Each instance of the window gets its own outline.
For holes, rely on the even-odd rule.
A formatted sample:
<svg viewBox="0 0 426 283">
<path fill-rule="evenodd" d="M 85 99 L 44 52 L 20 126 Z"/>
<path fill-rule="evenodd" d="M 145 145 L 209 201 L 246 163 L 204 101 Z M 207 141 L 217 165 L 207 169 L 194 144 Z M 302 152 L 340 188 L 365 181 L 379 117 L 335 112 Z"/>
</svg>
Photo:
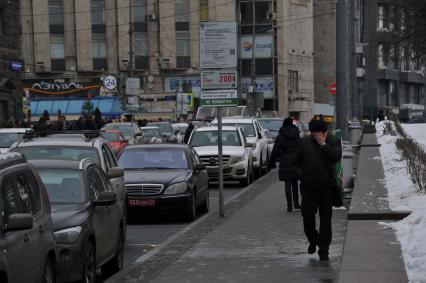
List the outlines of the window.
<svg viewBox="0 0 426 283">
<path fill-rule="evenodd" d="M 178 68 L 189 68 L 190 66 L 190 43 L 189 32 L 183 31 L 177 31 L 176 34 L 176 49 L 177 63 L 176 63 Z"/>
<path fill-rule="evenodd" d="M 298 93 L 299 91 L 299 78 L 298 71 L 290 70 L 288 72 L 288 83 L 289 93 Z"/>
<path fill-rule="evenodd" d="M 270 2 L 256 2 L 255 5 L 255 20 L 256 24 L 263 24 L 268 23 L 267 14 L 270 10 L 269 6 L 270 4 Z"/>
<path fill-rule="evenodd" d="M 134 22 L 147 22 L 147 5 L 146 0 L 133 0 L 133 18 Z"/>
<path fill-rule="evenodd" d="M 22 206 L 22 209 L 23 213 L 27 213 L 33 215 L 34 211 L 32 201 L 32 194 L 29 185 L 26 180 L 24 174 L 21 173 L 16 175 L 16 183 L 18 192 Z"/>
<path fill-rule="evenodd" d="M 178 22 L 189 22 L 189 5 L 188 0 L 174 0 L 175 8 L 175 21 Z"/>
<path fill-rule="evenodd" d="M 37 182 L 32 172 L 31 171 L 27 171 L 23 174 L 25 175 L 24 179 L 27 181 L 30 188 L 30 190 L 32 194 L 33 204 L 34 214 L 36 214 L 41 211 L 41 199 L 40 190 Z"/>
<path fill-rule="evenodd" d="M 91 0 L 91 18 L 92 24 L 105 24 L 105 0 Z"/>
<path fill-rule="evenodd" d="M 97 200 L 99 196 L 99 194 L 107 189 L 103 185 L 103 183 L 101 179 L 100 173 L 98 168 L 94 166 L 91 166 L 88 171 L 88 176 L 90 193 L 92 201 L 93 200 Z"/>
<path fill-rule="evenodd" d="M 135 68 L 138 69 L 147 69 L 148 67 L 148 37 L 147 33 L 143 32 L 134 32 L 134 46 L 135 64 Z"/>
<path fill-rule="evenodd" d="M 7 217 L 12 214 L 18 213 L 22 212 L 21 211 L 19 207 L 19 201 L 17 197 L 16 190 L 16 184 L 14 176 L 7 176 L 3 181 L 1 185 L 2 194 L 4 205 L 3 220 L 6 224 Z"/>
<path fill-rule="evenodd" d="M 379 44 L 378 46 L 377 53 L 377 60 L 378 68 L 381 69 L 386 68 L 386 64 L 385 55 L 384 45 L 383 44 Z"/>
<path fill-rule="evenodd" d="M 209 19 L 208 1 L 209 0 L 200 0 L 200 21 L 208 21 Z"/>
<path fill-rule="evenodd" d="M 95 58 L 106 58 L 107 56 L 107 48 L 106 35 L 103 33 L 93 33 L 92 36 L 92 57 Z"/>
<path fill-rule="evenodd" d="M 50 50 L 51 58 L 54 59 L 63 59 L 65 58 L 64 49 L 64 35 L 62 34 L 51 34 L 50 37 Z"/>
<path fill-rule="evenodd" d="M 64 16 L 63 11 L 64 9 L 63 4 L 63 0 L 50 0 L 48 1 L 49 21 L 49 25 L 64 25 Z"/>
<path fill-rule="evenodd" d="M 377 29 L 380 30 L 385 28 L 385 7 L 383 6 L 378 6 L 378 22 Z"/>
<path fill-rule="evenodd" d="M 253 23 L 253 6 L 251 2 L 244 2 L 240 3 L 240 19 L 241 25 L 252 25 Z"/>
</svg>

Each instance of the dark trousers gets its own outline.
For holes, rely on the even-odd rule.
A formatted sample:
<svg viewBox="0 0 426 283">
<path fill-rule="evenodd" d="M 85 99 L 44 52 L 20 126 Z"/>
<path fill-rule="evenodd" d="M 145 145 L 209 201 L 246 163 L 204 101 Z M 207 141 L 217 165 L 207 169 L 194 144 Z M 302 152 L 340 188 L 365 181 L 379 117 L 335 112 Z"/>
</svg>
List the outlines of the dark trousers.
<svg viewBox="0 0 426 283">
<path fill-rule="evenodd" d="M 291 180 L 286 180 L 285 183 L 285 191 L 287 202 L 288 207 L 292 207 L 293 204 L 299 204 L 298 198 L 299 194 L 298 185 L 298 179 L 293 179 Z"/>
<path fill-rule="evenodd" d="M 319 253 L 324 253 L 328 254 L 328 252 L 332 237 L 331 218 L 332 220 L 332 188 L 309 188 L 301 186 L 302 202 L 302 212 L 304 227 L 304 231 L 310 243 L 316 243 L 319 248 Z M 316 228 L 316 216 L 317 210 L 319 210 L 320 223 L 319 234 Z"/>
</svg>

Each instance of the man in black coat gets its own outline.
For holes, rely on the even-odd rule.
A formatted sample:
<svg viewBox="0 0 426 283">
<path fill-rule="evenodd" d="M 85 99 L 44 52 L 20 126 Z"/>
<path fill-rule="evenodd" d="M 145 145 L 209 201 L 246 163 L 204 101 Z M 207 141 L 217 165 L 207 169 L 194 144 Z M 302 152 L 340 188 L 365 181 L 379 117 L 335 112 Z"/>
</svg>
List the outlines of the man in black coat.
<svg viewBox="0 0 426 283">
<path fill-rule="evenodd" d="M 270 167 L 274 168 L 278 156 L 279 158 L 279 180 L 285 182 L 285 191 L 287 202 L 287 211 L 290 212 L 294 209 L 300 209 L 298 198 L 299 194 L 298 187 L 298 181 L 293 162 L 294 156 L 300 140 L 299 131 L 297 127 L 293 125 L 293 121 L 292 118 L 286 118 L 283 123 L 283 125 L 280 129 L 274 145 L 270 160 Z"/>
<path fill-rule="evenodd" d="M 335 165 L 342 157 L 342 153 L 341 142 L 328 135 L 328 131 L 327 124 L 322 120 L 311 120 L 309 127 L 311 135 L 302 138 L 299 144 L 294 160 L 294 164 L 301 183 L 302 207 L 302 213 L 304 226 L 304 230 L 309 242 L 308 253 L 313 254 L 316 250 L 317 245 L 319 248 L 318 253 L 321 260 L 328 260 L 329 247 L 331 242 L 332 236 L 331 220 L 332 216 L 332 190 L 337 184 L 336 180 Z M 319 234 L 316 228 L 315 218 L 317 210 L 319 210 L 320 221 Z"/>
<path fill-rule="evenodd" d="M 184 143 L 187 144 L 189 140 L 191 134 L 194 129 L 194 126 L 192 122 L 190 122 L 192 121 L 188 122 L 188 126 L 185 132 L 184 139 Z"/>
</svg>

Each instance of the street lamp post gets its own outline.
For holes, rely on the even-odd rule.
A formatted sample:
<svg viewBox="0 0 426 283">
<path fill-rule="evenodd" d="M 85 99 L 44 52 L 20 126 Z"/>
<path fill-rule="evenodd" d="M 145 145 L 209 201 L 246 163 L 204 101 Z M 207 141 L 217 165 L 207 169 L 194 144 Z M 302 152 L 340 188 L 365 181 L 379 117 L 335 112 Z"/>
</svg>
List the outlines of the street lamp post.
<svg viewBox="0 0 426 283">
<path fill-rule="evenodd" d="M 342 131 L 342 138 L 346 140 L 347 136 L 347 76 L 347 65 L 346 60 L 347 54 L 346 37 L 347 33 L 346 28 L 346 0 L 338 0 L 336 3 L 336 92 L 336 122 L 337 128 Z"/>
</svg>

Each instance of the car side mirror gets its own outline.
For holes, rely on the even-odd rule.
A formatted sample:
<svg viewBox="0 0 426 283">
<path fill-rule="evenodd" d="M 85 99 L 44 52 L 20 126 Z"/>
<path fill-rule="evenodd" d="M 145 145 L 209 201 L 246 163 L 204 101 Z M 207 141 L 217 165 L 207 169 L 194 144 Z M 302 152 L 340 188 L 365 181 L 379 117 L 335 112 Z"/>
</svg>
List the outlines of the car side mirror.
<svg viewBox="0 0 426 283">
<path fill-rule="evenodd" d="M 245 147 L 249 147 L 253 148 L 254 146 L 254 144 L 252 143 L 246 143 Z"/>
<path fill-rule="evenodd" d="M 143 136 L 142 135 L 142 133 L 136 133 L 134 136 L 135 138 Z"/>
<path fill-rule="evenodd" d="M 197 164 L 194 168 L 195 170 L 200 171 L 207 169 L 205 168 L 207 167 L 203 164 Z"/>
<path fill-rule="evenodd" d="M 124 170 L 121 168 L 117 167 L 113 167 L 109 169 L 108 178 L 110 179 L 115 178 L 119 178 L 124 176 Z"/>
<path fill-rule="evenodd" d="M 108 206 L 113 204 L 116 203 L 117 200 L 116 195 L 114 192 L 106 191 L 102 191 L 104 192 L 100 192 L 100 193 L 97 200 L 94 201 L 95 206 Z"/>
<path fill-rule="evenodd" d="M 7 219 L 7 223 L 5 231 L 17 231 L 31 229 L 33 226 L 33 219 L 32 215 L 28 214 L 24 214 L 18 213 L 17 214 L 13 214 L 9 215 Z"/>
</svg>

